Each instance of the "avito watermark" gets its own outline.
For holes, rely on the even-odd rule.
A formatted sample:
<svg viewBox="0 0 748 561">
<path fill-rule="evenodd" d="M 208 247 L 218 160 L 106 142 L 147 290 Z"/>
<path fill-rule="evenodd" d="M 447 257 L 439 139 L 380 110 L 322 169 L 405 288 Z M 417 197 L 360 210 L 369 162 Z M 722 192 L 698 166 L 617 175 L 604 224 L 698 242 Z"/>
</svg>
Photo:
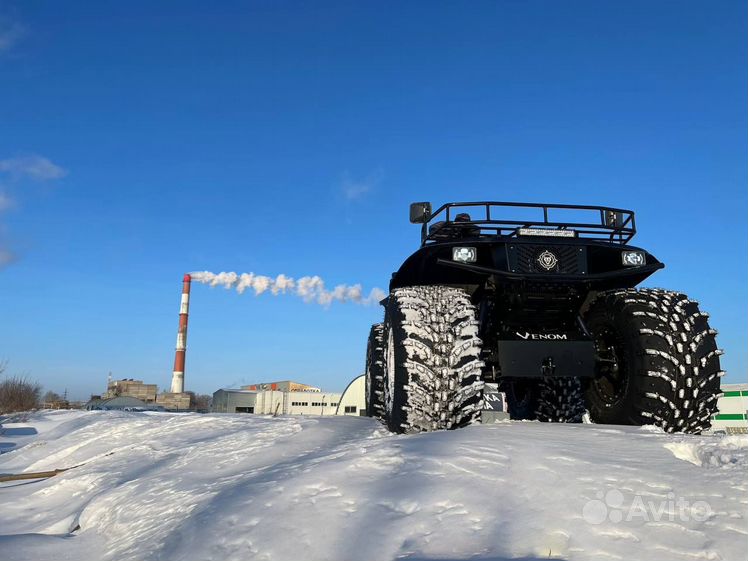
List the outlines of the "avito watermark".
<svg viewBox="0 0 748 561">
<path fill-rule="evenodd" d="M 615 523 L 639 520 L 643 522 L 676 521 L 686 522 L 691 521 L 703 522 L 710 518 L 713 512 L 707 501 L 699 500 L 692 502 L 682 497 L 676 497 L 674 493 L 670 492 L 665 500 L 644 499 L 641 495 L 634 495 L 630 504 L 626 505 L 624 494 L 614 488 L 603 495 L 602 491 L 597 493 L 597 498 L 586 502 L 582 510 L 582 514 L 585 521 L 591 524 L 598 525 L 607 521 Z"/>
</svg>

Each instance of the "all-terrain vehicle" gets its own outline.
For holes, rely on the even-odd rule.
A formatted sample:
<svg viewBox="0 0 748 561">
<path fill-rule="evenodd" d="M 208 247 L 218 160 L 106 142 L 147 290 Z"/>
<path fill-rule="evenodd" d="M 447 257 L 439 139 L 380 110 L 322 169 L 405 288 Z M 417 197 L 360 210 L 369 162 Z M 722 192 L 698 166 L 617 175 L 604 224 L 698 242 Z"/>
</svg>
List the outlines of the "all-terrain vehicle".
<svg viewBox="0 0 748 561">
<path fill-rule="evenodd" d="M 636 231 L 633 211 L 607 207 L 495 202 L 446 203 L 433 212 L 430 203 L 412 203 L 409 221 L 422 225 L 420 246 L 392 276 L 389 295 L 383 301 L 384 321 L 371 327 L 366 356 L 366 413 L 382 419 L 395 433 L 459 428 L 479 420 L 489 393 L 500 393 L 511 418 L 561 422 L 580 422 L 586 411 L 595 423 L 640 425 L 654 424 L 669 432 L 700 432 L 708 428 L 720 394 L 720 354 L 707 315 L 685 294 L 660 289 L 634 288 L 664 265 L 649 252 L 629 244 Z M 499 218 L 511 210 L 514 219 Z"/>
</svg>

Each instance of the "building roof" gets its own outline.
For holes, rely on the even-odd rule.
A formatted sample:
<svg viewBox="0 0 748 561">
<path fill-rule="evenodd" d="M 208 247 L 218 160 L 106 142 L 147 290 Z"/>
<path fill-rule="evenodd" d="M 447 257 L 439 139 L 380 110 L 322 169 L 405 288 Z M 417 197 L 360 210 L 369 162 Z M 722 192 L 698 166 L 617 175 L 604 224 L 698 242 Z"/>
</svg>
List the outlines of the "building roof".
<svg viewBox="0 0 748 561">
<path fill-rule="evenodd" d="M 84 408 L 90 410 L 100 410 L 117 409 L 134 408 L 148 410 L 154 410 L 158 408 L 141 400 L 133 397 L 125 396 L 116 397 L 105 399 L 94 399 L 85 404 Z"/>
<path fill-rule="evenodd" d="M 722 384 L 721 386 L 721 390 L 726 391 L 724 390 L 731 391 L 748 390 L 748 383 L 736 383 L 734 384 Z"/>
</svg>

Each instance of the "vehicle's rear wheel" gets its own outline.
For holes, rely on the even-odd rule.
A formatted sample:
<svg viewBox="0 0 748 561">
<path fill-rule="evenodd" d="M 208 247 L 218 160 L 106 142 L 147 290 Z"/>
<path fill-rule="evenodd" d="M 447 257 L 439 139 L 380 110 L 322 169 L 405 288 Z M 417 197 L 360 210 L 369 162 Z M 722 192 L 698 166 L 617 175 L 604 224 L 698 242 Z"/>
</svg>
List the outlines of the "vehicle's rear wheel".
<svg viewBox="0 0 748 561">
<path fill-rule="evenodd" d="M 556 378 L 546 377 L 538 381 L 538 397 L 536 409 L 536 418 L 541 421 L 547 422 L 580 423 L 586 410 L 581 380 L 577 377 L 562 377 Z"/>
<path fill-rule="evenodd" d="M 538 420 L 544 422 L 553 422 L 576 423 L 581 422 L 585 411 L 584 395 L 580 379 L 575 377 L 554 378 L 550 377 L 541 378 L 531 377 L 530 378 L 510 379 L 504 381 L 501 386 L 506 396 L 509 413 L 512 420 Z"/>
<path fill-rule="evenodd" d="M 519 378 L 517 379 L 506 379 L 501 382 L 500 389 L 505 393 L 508 411 L 509 415 L 512 420 L 535 420 L 538 407 L 539 390 L 537 378 Z"/>
<path fill-rule="evenodd" d="M 384 381 L 384 326 L 381 322 L 371 327 L 367 345 L 365 379 L 365 392 L 366 414 L 371 417 L 381 418 L 384 412 L 384 391 L 383 387 Z"/>
<path fill-rule="evenodd" d="M 709 327 L 706 314 L 699 311 L 698 304 L 683 294 L 663 290 L 641 289 L 628 289 L 600 293 L 586 314 L 586 323 L 595 340 L 598 357 L 596 376 L 586 383 L 586 399 L 591 418 L 596 423 L 643 425 L 654 424 L 669 432 L 680 431 L 698 433 L 709 428 L 711 417 L 716 411 L 721 376 L 719 356 L 723 353 L 717 349 L 714 330 Z"/>
<path fill-rule="evenodd" d="M 419 432 L 462 427 L 478 420 L 483 405 L 481 370 L 483 363 L 479 358 L 481 347 L 474 307 L 465 291 L 453 288 L 436 286 L 422 286 L 394 290 L 389 297 L 385 318 L 385 362 L 384 385 L 385 419 L 390 430 L 394 432 Z"/>
</svg>

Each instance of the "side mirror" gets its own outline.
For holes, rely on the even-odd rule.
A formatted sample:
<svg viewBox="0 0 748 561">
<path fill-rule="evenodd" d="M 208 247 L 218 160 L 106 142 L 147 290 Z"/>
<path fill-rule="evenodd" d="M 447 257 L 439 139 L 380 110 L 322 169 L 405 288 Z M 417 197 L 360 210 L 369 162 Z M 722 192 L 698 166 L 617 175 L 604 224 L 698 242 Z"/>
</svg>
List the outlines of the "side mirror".
<svg viewBox="0 0 748 561">
<path fill-rule="evenodd" d="M 613 228 L 619 228 L 623 226 L 624 220 L 624 216 L 622 212 L 607 211 L 605 214 L 605 226 Z"/>
<path fill-rule="evenodd" d="M 415 224 L 419 223 L 424 224 L 428 222 L 431 217 L 431 212 L 432 208 L 430 202 L 419 202 L 410 204 L 410 222 Z"/>
</svg>

